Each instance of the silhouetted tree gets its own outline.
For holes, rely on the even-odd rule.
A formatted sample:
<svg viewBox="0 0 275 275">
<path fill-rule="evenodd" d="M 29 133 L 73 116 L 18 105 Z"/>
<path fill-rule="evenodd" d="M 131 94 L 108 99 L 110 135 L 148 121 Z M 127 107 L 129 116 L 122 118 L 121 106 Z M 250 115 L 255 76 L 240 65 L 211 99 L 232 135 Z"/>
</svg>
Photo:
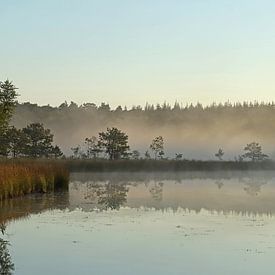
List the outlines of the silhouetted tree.
<svg viewBox="0 0 275 275">
<path fill-rule="evenodd" d="M 57 146 L 52 147 L 51 154 L 53 157 L 57 159 L 58 158 L 62 157 L 63 155 L 63 153 L 59 147 L 60 146 L 55 145 Z"/>
<path fill-rule="evenodd" d="M 87 158 L 97 158 L 99 153 L 101 152 L 100 145 L 99 147 L 98 139 L 94 136 L 90 137 L 92 138 L 87 138 L 85 139 L 85 143 L 87 147 Z"/>
<path fill-rule="evenodd" d="M 165 154 L 164 151 L 160 151 L 159 154 L 158 154 L 160 159 L 163 159 Z"/>
<path fill-rule="evenodd" d="M 175 159 L 178 160 L 182 160 L 183 156 L 183 154 L 181 153 L 176 153 Z"/>
<path fill-rule="evenodd" d="M 0 156 L 4 157 L 8 157 L 9 151 L 9 137 L 7 131 L 8 130 L 3 130 L 1 131 L 0 132 Z"/>
<path fill-rule="evenodd" d="M 77 110 L 78 108 L 78 106 L 75 102 L 71 101 L 70 105 L 67 107 L 71 110 Z"/>
<path fill-rule="evenodd" d="M 128 151 L 130 148 L 128 144 L 128 136 L 120 130 L 114 127 L 112 128 L 107 128 L 107 130 L 108 131 L 99 133 L 99 143 L 100 147 L 102 147 L 108 155 L 110 160 L 114 160 L 119 159 L 122 157 L 128 156 Z"/>
<path fill-rule="evenodd" d="M 7 133 L 9 121 L 12 115 L 14 108 L 16 104 L 16 97 L 19 95 L 15 92 L 17 88 L 13 85 L 11 81 L 7 80 L 3 82 L 0 81 L 0 155 L 5 156 L 9 155 L 8 154 L 8 148 L 9 142 L 8 133 Z"/>
<path fill-rule="evenodd" d="M 109 105 L 110 104 L 101 103 L 101 104 L 98 108 L 99 111 L 105 112 L 109 112 L 111 109 Z"/>
<path fill-rule="evenodd" d="M 157 157 L 162 157 L 164 154 L 164 141 L 162 136 L 157 136 L 159 137 L 154 138 L 151 143 L 150 148 L 153 152 L 155 156 L 155 159 L 157 159 Z"/>
<path fill-rule="evenodd" d="M 61 105 L 57 108 L 61 109 L 65 109 L 68 108 L 68 104 L 66 100 L 64 103 L 60 104 Z"/>
<path fill-rule="evenodd" d="M 77 159 L 80 158 L 81 158 L 82 154 L 80 145 L 79 145 L 75 147 L 72 147 L 71 149 L 73 154 L 73 158 Z"/>
<path fill-rule="evenodd" d="M 216 157 L 221 161 L 222 161 L 224 154 L 224 152 L 220 147 L 218 151 L 215 155 L 215 157 Z"/>
<path fill-rule="evenodd" d="M 24 147 L 25 149 L 27 142 L 28 144 L 28 138 L 26 134 L 20 129 L 16 129 L 15 127 L 12 127 L 8 129 L 7 133 L 9 141 L 9 146 L 8 144 L 9 149 L 9 153 L 11 154 L 13 158 L 17 157 L 19 155 L 24 154 Z"/>
<path fill-rule="evenodd" d="M 253 142 L 249 144 L 244 148 L 244 151 L 247 152 L 243 154 L 243 158 L 247 158 L 251 160 L 252 161 L 262 161 L 268 158 L 268 155 L 262 153 L 262 147 L 257 142 Z"/>
<path fill-rule="evenodd" d="M 115 110 L 115 112 L 122 112 L 123 110 L 121 106 L 119 105 Z"/>
<path fill-rule="evenodd" d="M 139 159 L 140 158 L 140 154 L 138 150 L 133 150 L 131 156 L 132 154 L 132 158 L 135 160 Z"/>
<path fill-rule="evenodd" d="M 50 131 L 49 129 L 45 129 L 43 125 L 44 124 L 37 123 L 33 123 L 22 129 L 22 132 L 26 135 L 27 139 L 27 141 L 24 147 L 24 153 L 25 155 L 33 158 L 42 157 L 49 157 L 52 153 L 54 148 L 52 144 L 53 140 L 53 136 Z"/>
<path fill-rule="evenodd" d="M 145 153 L 145 159 L 151 159 L 151 157 L 149 152 L 148 149 Z"/>
<path fill-rule="evenodd" d="M 97 108 L 96 104 L 92 103 L 84 103 L 82 106 L 83 109 L 87 111 L 96 111 L 97 109 Z"/>
<path fill-rule="evenodd" d="M 15 92 L 17 88 L 13 85 L 11 81 L 7 80 L 3 82 L 0 81 L 0 132 L 1 130 L 0 135 L 8 126 L 9 121 L 12 115 L 13 110 L 16 104 L 16 97 L 19 95 Z"/>
</svg>

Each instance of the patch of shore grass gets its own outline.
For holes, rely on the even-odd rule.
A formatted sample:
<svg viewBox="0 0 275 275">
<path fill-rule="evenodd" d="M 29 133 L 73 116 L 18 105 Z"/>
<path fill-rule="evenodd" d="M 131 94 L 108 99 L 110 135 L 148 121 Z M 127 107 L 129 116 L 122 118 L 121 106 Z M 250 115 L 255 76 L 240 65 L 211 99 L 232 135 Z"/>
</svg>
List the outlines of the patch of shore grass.
<svg viewBox="0 0 275 275">
<path fill-rule="evenodd" d="M 0 161 L 0 201 L 5 199 L 17 197 L 32 193 L 45 193 L 52 192 L 59 189 L 64 189 L 68 188 L 69 178 L 69 173 L 63 163 L 53 161 L 33 160 L 9 160 L 5 161 Z"/>
</svg>

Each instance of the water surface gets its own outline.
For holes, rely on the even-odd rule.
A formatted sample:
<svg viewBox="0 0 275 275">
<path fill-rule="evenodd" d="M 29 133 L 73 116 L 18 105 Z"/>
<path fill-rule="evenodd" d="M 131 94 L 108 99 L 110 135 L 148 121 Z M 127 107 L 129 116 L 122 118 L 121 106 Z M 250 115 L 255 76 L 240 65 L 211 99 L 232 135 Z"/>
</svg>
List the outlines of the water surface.
<svg viewBox="0 0 275 275">
<path fill-rule="evenodd" d="M 16 274 L 224 274 L 273 274 L 275 250 L 275 174 L 270 172 L 194 173 L 108 173 L 102 174 L 92 173 L 72 174 L 69 191 L 64 193 L 31 196 L 1 203 L 1 221 L 6 227 L 2 240 L 8 241 L 9 245 L 1 246 L 1 255 L 9 254 Z"/>
</svg>

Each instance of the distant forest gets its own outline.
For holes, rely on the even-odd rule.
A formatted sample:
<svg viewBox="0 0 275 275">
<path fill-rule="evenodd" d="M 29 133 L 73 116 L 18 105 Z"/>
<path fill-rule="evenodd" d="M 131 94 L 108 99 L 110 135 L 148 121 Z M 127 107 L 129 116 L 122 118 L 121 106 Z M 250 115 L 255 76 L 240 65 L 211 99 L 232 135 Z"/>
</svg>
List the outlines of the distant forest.
<svg viewBox="0 0 275 275">
<path fill-rule="evenodd" d="M 106 102 L 98 106 L 93 103 L 86 103 L 79 105 L 73 102 L 69 103 L 63 103 L 58 107 L 40 106 L 28 102 L 17 104 L 12 120 L 14 126 L 21 128 L 31 123 L 38 122 L 42 123 L 53 132 L 56 142 L 67 155 L 71 154 L 71 147 L 84 144 L 85 138 L 93 136 L 109 127 L 118 127 L 128 134 L 130 147 L 143 153 L 147 150 L 153 138 L 160 135 L 164 137 L 165 154 L 172 157 L 177 153 L 182 153 L 184 157 L 198 159 L 215 159 L 214 153 L 221 147 L 225 151 L 224 159 L 233 159 L 240 154 L 246 144 L 254 141 L 262 143 L 263 151 L 273 158 L 275 150 L 275 103 L 263 103 L 253 102 L 214 104 L 207 106 L 199 104 L 194 104 L 183 105 L 176 102 L 172 106 L 166 103 L 154 105 L 147 104 L 143 107 L 139 106 L 128 108 L 119 106 L 113 110 Z"/>
</svg>

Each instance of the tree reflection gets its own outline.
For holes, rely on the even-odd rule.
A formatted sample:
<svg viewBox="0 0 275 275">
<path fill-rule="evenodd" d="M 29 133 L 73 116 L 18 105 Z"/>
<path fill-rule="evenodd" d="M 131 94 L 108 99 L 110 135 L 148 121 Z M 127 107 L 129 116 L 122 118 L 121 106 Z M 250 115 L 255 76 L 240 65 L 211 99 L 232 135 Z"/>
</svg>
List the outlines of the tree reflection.
<svg viewBox="0 0 275 275">
<path fill-rule="evenodd" d="M 256 196 L 260 194 L 262 186 L 266 184 L 268 182 L 264 179 L 254 178 L 250 178 L 246 180 L 241 180 L 245 185 L 244 189 L 248 195 L 252 196 Z"/>
<path fill-rule="evenodd" d="M 126 183 L 119 182 L 115 181 L 110 181 L 107 183 L 103 184 L 89 183 L 87 186 L 88 189 L 85 198 L 95 202 L 96 203 L 103 206 L 105 210 L 106 209 L 118 210 L 121 206 L 127 202 L 127 194 L 129 190 Z"/>
<path fill-rule="evenodd" d="M 1 238 L 0 239 L 0 274 L 4 274 L 7 275 L 12 274 L 12 273 L 14 270 L 14 265 L 12 262 L 12 260 L 8 250 L 9 242 Z M 0 225 L 2 234 L 4 235 L 6 227 L 5 224 L 2 224 Z"/>
<path fill-rule="evenodd" d="M 97 194 L 98 196 L 98 202 L 100 205 L 104 205 L 106 209 L 119 209 L 121 205 L 122 205 L 127 202 L 127 194 L 129 190 L 124 184 L 116 184 L 109 182 L 108 184 L 104 186 L 104 188 L 98 190 Z"/>
<path fill-rule="evenodd" d="M 216 180 L 218 181 L 215 181 L 216 186 L 217 184 L 218 189 L 221 189 L 224 185 L 224 183 L 220 180 Z"/>
<path fill-rule="evenodd" d="M 151 194 L 153 199 L 159 202 L 161 202 L 163 198 L 163 185 L 165 185 L 161 182 L 157 183 L 155 183 L 149 190 L 150 194 Z"/>
</svg>

